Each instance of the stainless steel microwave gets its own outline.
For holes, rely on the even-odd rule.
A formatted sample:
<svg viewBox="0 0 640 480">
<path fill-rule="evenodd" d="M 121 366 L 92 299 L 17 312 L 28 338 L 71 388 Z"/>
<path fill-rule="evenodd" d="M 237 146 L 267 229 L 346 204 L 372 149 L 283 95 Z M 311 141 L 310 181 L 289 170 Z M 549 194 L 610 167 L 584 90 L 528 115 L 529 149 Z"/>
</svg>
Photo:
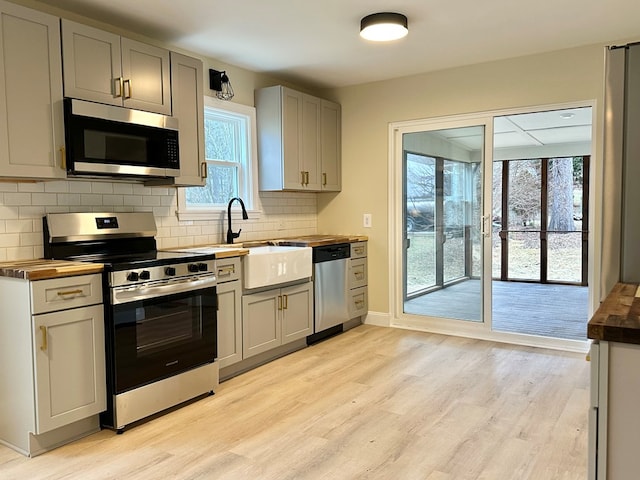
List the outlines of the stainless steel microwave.
<svg viewBox="0 0 640 480">
<path fill-rule="evenodd" d="M 69 176 L 164 178 L 179 176 L 178 120 L 174 117 L 120 107 L 66 98 L 64 104 L 66 152 L 67 172 Z"/>
</svg>

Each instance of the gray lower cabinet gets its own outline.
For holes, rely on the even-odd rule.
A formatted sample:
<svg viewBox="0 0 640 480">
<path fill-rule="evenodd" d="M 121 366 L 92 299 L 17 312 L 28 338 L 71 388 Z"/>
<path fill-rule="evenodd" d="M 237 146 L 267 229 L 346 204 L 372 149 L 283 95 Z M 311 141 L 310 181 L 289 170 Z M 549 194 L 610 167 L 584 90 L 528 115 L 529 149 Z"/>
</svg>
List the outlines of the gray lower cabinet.
<svg viewBox="0 0 640 480">
<path fill-rule="evenodd" d="M 366 315 L 368 311 L 368 289 L 367 252 L 367 242 L 357 242 L 351 244 L 351 255 L 349 267 L 349 318 L 351 319 Z"/>
<path fill-rule="evenodd" d="M 218 306 L 217 329 L 217 349 L 219 365 L 221 369 L 243 360 L 242 343 L 242 292 L 240 276 L 240 259 L 236 257 L 227 259 L 216 260 Z"/>
<path fill-rule="evenodd" d="M 293 341 L 304 338 L 312 333 L 313 305 L 313 285 L 311 281 L 306 283 L 249 294 L 242 297 L 243 357 L 247 358 L 270 350 Z"/>
<path fill-rule="evenodd" d="M 26 455 L 32 456 L 100 429 L 97 414 L 106 409 L 106 393 L 103 308 L 101 274 L 93 274 L 34 281 L 4 277 L 0 277 L 0 338 L 4 339 L 0 353 L 0 419 L 0 441 Z"/>
</svg>

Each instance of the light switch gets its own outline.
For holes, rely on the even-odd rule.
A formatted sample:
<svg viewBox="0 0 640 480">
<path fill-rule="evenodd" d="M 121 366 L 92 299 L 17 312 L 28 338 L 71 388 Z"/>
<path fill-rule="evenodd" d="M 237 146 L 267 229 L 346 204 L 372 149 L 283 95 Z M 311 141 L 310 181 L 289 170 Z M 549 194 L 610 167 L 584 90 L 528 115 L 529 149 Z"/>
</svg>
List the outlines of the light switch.
<svg viewBox="0 0 640 480">
<path fill-rule="evenodd" d="M 368 213 L 365 213 L 363 216 L 363 226 L 366 228 L 371 228 L 372 226 L 372 215 Z"/>
</svg>

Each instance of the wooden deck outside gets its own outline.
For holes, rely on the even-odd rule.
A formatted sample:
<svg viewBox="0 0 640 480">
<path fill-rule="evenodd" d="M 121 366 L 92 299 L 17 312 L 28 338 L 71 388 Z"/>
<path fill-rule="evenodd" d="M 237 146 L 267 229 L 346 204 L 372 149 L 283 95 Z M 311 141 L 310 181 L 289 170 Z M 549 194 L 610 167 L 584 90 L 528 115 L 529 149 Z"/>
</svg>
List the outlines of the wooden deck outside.
<svg viewBox="0 0 640 480">
<path fill-rule="evenodd" d="M 564 285 L 492 281 L 492 320 L 493 330 L 505 332 L 536 335 L 573 340 L 586 340 L 588 316 L 588 287 Z M 479 280 L 469 280 L 405 302 L 404 311 L 411 314 L 481 321 L 481 297 Z"/>
</svg>

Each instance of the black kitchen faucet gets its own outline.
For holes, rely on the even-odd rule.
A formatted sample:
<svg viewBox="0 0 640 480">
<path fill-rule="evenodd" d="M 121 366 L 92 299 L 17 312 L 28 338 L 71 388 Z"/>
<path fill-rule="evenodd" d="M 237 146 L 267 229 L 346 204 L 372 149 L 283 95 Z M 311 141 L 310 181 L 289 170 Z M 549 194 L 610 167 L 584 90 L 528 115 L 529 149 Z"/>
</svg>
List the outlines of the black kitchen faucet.
<svg viewBox="0 0 640 480">
<path fill-rule="evenodd" d="M 234 238 L 238 238 L 240 234 L 241 229 L 236 233 L 232 232 L 231 217 L 231 207 L 233 202 L 237 200 L 240 204 L 242 209 L 242 216 L 243 220 L 248 220 L 248 215 L 244 203 L 242 199 L 238 197 L 234 197 L 229 201 L 227 213 L 228 217 L 228 227 L 226 239 L 226 244 L 233 244 Z"/>
</svg>

